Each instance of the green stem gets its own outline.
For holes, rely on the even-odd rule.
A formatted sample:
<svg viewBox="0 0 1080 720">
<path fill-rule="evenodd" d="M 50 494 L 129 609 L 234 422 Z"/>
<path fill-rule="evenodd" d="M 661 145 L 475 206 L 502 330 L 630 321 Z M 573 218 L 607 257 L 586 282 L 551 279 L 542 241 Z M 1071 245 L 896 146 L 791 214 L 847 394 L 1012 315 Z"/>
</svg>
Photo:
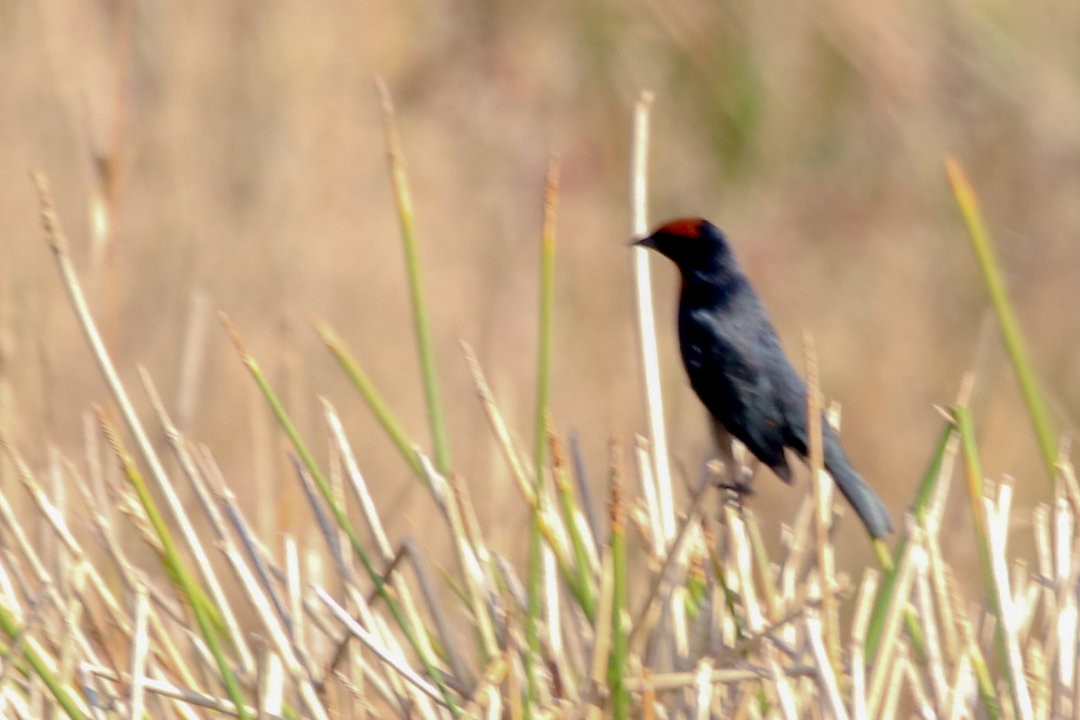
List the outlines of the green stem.
<svg viewBox="0 0 1080 720">
<path fill-rule="evenodd" d="M 526 671 L 528 686 L 527 714 L 531 714 L 538 695 L 538 690 L 535 664 L 540 652 L 539 632 L 542 592 L 542 557 L 541 513 L 543 506 L 543 474 L 547 464 L 547 426 L 550 385 L 551 342 L 554 296 L 555 225 L 558 183 L 558 161 L 553 157 L 549 163 L 545 186 L 541 253 L 536 404 L 533 483 L 535 500 L 532 510 L 528 562 L 528 616 L 526 622 L 528 650 L 526 657 Z"/>
<path fill-rule="evenodd" d="M 580 606 L 590 623 L 595 620 L 596 608 L 596 598 L 591 578 L 588 552 L 577 521 L 579 513 L 562 454 L 554 435 L 551 437 L 551 448 L 553 471 L 559 503 L 564 525 L 571 542 L 573 553 L 573 568 L 567 567 L 567 580 Z"/>
<path fill-rule="evenodd" d="M 984 224 L 975 194 L 962 168 L 954 158 L 946 157 L 947 173 L 964 221 L 1002 331 L 1004 343 L 1015 371 L 1033 426 L 1044 464 L 1052 483 L 1056 482 L 1058 454 L 1055 437 L 1031 364 L 1018 320 L 1008 296 L 998 261 Z"/>
<path fill-rule="evenodd" d="M 409 466 L 418 477 L 425 480 L 423 470 L 414 450 L 414 444 L 407 435 L 399 421 L 382 398 L 370 379 L 345 347 L 342 341 L 330 326 L 320 322 L 317 329 L 322 339 L 366 402 Z"/>
<path fill-rule="evenodd" d="M 66 686 L 59 681 L 51 669 L 52 665 L 45 657 L 37 642 L 30 637 L 23 642 L 22 654 L 53 696 L 68 717 L 74 720 L 83 720 L 87 717 L 78 697 L 71 694 Z M 0 628 L 7 637 L 14 640 L 20 636 L 24 630 L 11 612 L 5 607 L 0 606 Z M 5 661 L 12 660 L 5 657 Z"/>
<path fill-rule="evenodd" d="M 908 547 L 906 534 L 901 539 L 893 555 L 883 541 L 877 540 L 873 541 L 873 550 L 885 574 L 869 623 L 865 645 L 865 657 L 875 658 L 889 608 L 894 600 L 897 578 L 893 557 L 902 558 Z M 939 481 L 949 442 L 955 433 L 955 427 L 947 423 L 942 431 L 917 493 L 911 512 L 922 523 L 926 508 Z M 922 631 L 916 617 L 910 612 L 905 612 L 905 624 L 909 635 L 920 658 L 925 657 L 925 651 L 922 639 Z"/>
<path fill-rule="evenodd" d="M 973 424 L 969 409 L 962 406 L 955 406 L 951 409 L 961 441 L 961 446 L 965 461 L 965 473 L 975 528 L 977 549 L 991 613 L 995 619 L 995 637 L 1001 659 L 1007 658 L 1007 646 L 1005 634 L 1005 620 L 995 587 L 991 553 L 988 536 L 988 527 L 983 500 L 984 496 L 983 478 Z M 992 685 L 988 687 L 984 686 L 982 675 L 978 675 L 980 692 L 991 716 L 1000 716 L 997 696 Z M 1009 662 L 1001 662 L 1007 676 L 1013 704 L 1014 716 L 1018 717 L 1020 706 L 1017 689 L 1022 679 L 1014 677 Z"/>
<path fill-rule="evenodd" d="M 625 621 L 628 612 L 627 555 L 625 532 L 625 511 L 622 494 L 619 451 L 617 443 L 613 443 L 612 456 L 611 501 L 611 545 L 613 576 L 612 631 L 611 652 L 608 671 L 608 683 L 612 701 L 612 716 L 617 720 L 624 720 L 630 716 L 632 706 L 630 694 L 625 687 L 629 647 L 629 639 Z"/>
<path fill-rule="evenodd" d="M 433 439 L 436 465 L 441 473 L 448 474 L 452 466 L 445 420 L 440 399 L 434 352 L 431 340 L 415 233 L 414 215 L 404 156 L 399 138 L 390 95 L 384 83 L 379 78 L 378 87 L 382 102 L 389 164 L 401 234 L 411 298 L 415 331 L 423 379 L 427 411 Z"/>
</svg>

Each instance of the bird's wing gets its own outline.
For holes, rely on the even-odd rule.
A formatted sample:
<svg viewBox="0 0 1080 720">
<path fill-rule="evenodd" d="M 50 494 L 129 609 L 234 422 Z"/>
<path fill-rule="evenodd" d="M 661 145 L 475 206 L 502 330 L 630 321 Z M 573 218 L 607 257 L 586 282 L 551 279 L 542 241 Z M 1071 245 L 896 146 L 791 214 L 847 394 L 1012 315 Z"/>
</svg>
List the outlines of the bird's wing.
<svg viewBox="0 0 1080 720">
<path fill-rule="evenodd" d="M 784 408 L 784 383 L 777 384 L 776 351 L 781 352 L 778 340 L 768 324 L 757 322 L 733 324 L 728 317 L 722 318 L 712 311 L 693 312 L 684 330 L 684 358 L 695 390 L 712 415 L 740 440 L 761 460 L 773 468 L 783 463 L 785 413 Z"/>
</svg>

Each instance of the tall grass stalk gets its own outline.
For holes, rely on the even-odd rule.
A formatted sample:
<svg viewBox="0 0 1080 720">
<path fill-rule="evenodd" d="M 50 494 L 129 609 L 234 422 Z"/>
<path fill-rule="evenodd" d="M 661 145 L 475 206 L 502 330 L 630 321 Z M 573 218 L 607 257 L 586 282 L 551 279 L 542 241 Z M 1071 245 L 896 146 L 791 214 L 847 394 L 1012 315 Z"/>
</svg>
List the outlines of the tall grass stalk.
<svg viewBox="0 0 1080 720">
<path fill-rule="evenodd" d="M 636 292 L 637 325 L 648 421 L 658 498 L 657 512 L 663 524 L 665 545 L 675 536 L 674 504 L 663 407 L 651 280 L 649 252 L 644 248 L 633 249 L 633 273 Z M 653 99 L 652 92 L 642 91 L 634 108 L 630 185 L 631 189 L 631 227 L 635 238 L 644 237 L 648 231 L 648 182 L 647 178 L 650 112 Z"/>
<path fill-rule="evenodd" d="M 1056 441 L 1049 418 L 1028 353 L 1021 328 L 1007 293 L 1003 276 L 981 213 L 975 193 L 959 161 L 950 156 L 945 160 L 948 177 L 967 229 L 985 283 L 998 319 L 1005 345 L 1012 363 L 1031 419 L 1043 462 L 1051 483 L 1056 482 L 1058 454 Z"/>
<path fill-rule="evenodd" d="M 376 83 L 382 104 L 389 166 L 398 215 L 412 304 L 414 324 L 419 354 L 427 408 L 437 467 L 442 474 L 450 473 L 452 467 L 448 435 L 439 390 L 436 361 L 431 339 L 421 273 L 421 265 L 416 239 L 414 213 L 405 160 L 398 131 L 390 92 L 382 79 L 377 76 Z"/>
<path fill-rule="evenodd" d="M 527 576 L 528 602 L 526 624 L 526 634 L 529 651 L 526 657 L 526 672 L 529 694 L 526 710 L 527 716 L 531 716 L 539 694 L 536 664 L 540 655 L 540 634 L 539 627 L 542 598 L 542 555 L 545 551 L 542 542 L 541 526 L 545 495 L 543 478 L 547 468 L 547 439 L 551 369 L 552 327 L 554 304 L 554 283 L 559 167 L 558 158 L 552 157 L 549 162 L 544 185 L 543 202 L 543 217 L 541 237 L 537 376 L 536 385 L 533 495 L 535 500 L 530 524 Z"/>
</svg>

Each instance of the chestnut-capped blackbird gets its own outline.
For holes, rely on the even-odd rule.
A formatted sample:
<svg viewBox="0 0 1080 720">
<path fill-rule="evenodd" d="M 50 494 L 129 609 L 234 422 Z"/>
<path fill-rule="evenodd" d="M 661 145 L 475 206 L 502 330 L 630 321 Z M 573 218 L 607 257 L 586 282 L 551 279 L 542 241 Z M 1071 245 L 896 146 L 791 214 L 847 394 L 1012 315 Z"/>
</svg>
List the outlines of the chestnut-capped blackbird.
<svg viewBox="0 0 1080 720">
<path fill-rule="evenodd" d="M 762 303 L 740 267 L 722 231 L 702 218 L 672 220 L 635 244 L 656 250 L 677 264 L 682 280 L 678 314 L 680 351 L 692 387 L 713 418 L 722 452 L 730 462 L 730 438 L 723 437 L 723 430 L 741 441 L 756 457 L 787 483 L 792 478 L 784 451 L 789 448 L 804 458 L 808 454 L 807 393 L 806 385 L 786 357 L 776 331 Z M 871 535 L 878 539 L 892 531 L 891 517 L 883 502 L 851 466 L 833 429 L 822 421 L 824 465 Z"/>
</svg>

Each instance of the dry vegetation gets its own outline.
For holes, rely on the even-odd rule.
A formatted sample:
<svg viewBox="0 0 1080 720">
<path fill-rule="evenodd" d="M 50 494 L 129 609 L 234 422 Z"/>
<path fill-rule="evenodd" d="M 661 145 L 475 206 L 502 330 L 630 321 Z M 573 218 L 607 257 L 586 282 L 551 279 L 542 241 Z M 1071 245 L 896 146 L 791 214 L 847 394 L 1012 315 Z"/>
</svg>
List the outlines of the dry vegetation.
<svg viewBox="0 0 1080 720">
<path fill-rule="evenodd" d="M 1062 311 L 1080 272 L 1077 251 L 1080 89 L 1069 71 L 1080 66 L 1080 10 L 977 3 L 930 5 L 833 1 L 808 9 L 770 3 L 411 4 L 174 6 L 0 3 L 0 143 L 9 159 L 0 170 L 0 708 L 2 717 L 451 717 L 897 717 L 1080 717 L 1077 603 L 1080 586 L 1080 498 L 1066 443 L 1080 386 L 1075 354 L 1080 314 Z M 671 275 L 657 279 L 657 346 L 636 344 L 634 273 L 625 238 L 662 216 L 704 213 L 727 228 L 789 342 L 804 328 L 817 342 L 823 390 L 844 403 L 845 444 L 905 525 L 887 545 L 866 542 L 852 519 L 836 524 L 830 483 L 814 470 L 791 491 L 762 472 L 745 508 L 716 488 L 697 402 L 685 390 L 671 340 Z M 388 148 L 374 72 L 394 91 L 401 126 Z M 655 90 L 651 152 L 642 149 L 644 109 L 632 112 L 641 87 Z"/>
</svg>

